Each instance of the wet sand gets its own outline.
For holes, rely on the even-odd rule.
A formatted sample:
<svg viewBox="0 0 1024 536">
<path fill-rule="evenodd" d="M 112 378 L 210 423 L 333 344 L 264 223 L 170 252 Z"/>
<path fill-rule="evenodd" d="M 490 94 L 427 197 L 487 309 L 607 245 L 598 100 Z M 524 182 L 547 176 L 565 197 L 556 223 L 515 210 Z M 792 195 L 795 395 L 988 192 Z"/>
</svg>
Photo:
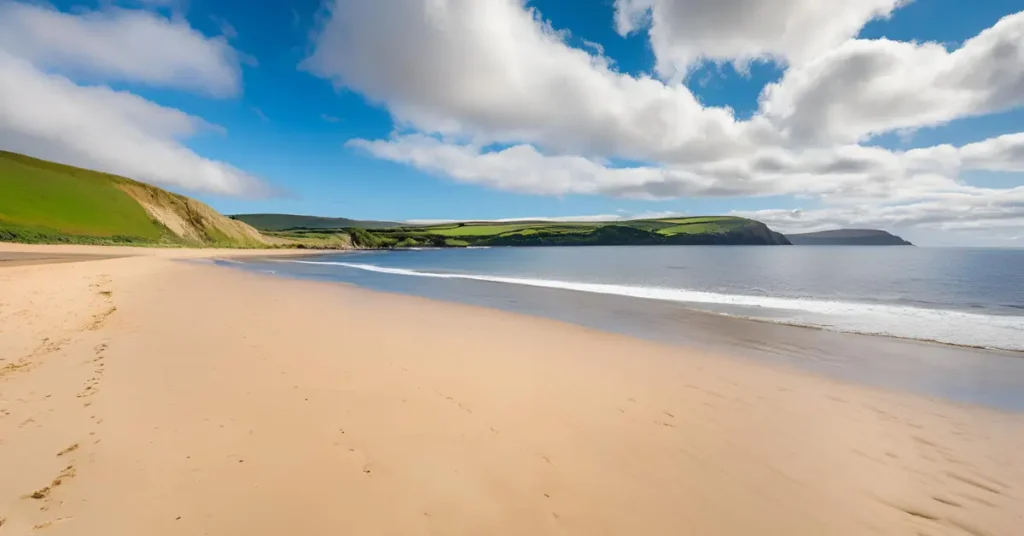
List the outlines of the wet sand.
<svg viewBox="0 0 1024 536">
<path fill-rule="evenodd" d="M 379 293 L 334 284 L 279 279 L 166 258 L 210 253 L 142 253 L 131 257 L 0 269 L 0 524 L 0 535 L 37 533 L 89 535 L 182 534 L 806 534 L 1011 535 L 1022 525 L 1024 416 L 848 384 L 797 371 L 496 310 Z"/>
<path fill-rule="evenodd" d="M 116 255 L 88 254 L 81 253 L 77 254 L 46 253 L 40 252 L 6 252 L 0 251 L 0 268 L 14 266 L 18 266 L 38 264 L 48 264 L 70 262 L 79 262 L 93 260 L 97 260 L 116 257 Z"/>
</svg>

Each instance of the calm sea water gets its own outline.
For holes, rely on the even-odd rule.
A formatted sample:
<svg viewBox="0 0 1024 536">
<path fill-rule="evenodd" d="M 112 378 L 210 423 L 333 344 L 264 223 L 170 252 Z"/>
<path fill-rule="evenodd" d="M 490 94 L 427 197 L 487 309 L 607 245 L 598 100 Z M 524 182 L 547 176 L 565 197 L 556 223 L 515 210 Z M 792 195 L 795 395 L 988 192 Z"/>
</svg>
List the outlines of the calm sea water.
<svg viewBox="0 0 1024 536">
<path fill-rule="evenodd" d="M 534 314 L 644 337 L 735 350 L 756 357 L 786 361 L 819 371 L 889 387 L 895 386 L 960 400 L 1024 410 L 1024 254 L 1024 250 L 878 247 L 636 247 L 496 248 L 347 253 L 311 258 L 246 262 L 248 269 L 297 277 L 346 282 L 373 289 L 413 294 Z M 794 329 L 793 325 L 823 329 Z"/>
</svg>

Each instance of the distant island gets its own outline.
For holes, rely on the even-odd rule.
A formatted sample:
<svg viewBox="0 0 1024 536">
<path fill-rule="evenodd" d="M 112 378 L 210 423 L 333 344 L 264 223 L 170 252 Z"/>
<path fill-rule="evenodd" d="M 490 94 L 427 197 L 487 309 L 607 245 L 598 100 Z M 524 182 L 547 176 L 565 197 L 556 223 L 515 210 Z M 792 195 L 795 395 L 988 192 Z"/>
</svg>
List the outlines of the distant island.
<svg viewBox="0 0 1024 536">
<path fill-rule="evenodd" d="M 243 214 L 227 217 L 200 201 L 128 178 L 57 163 L 0 150 L 0 242 L 192 247 L 340 249 L 376 249 L 438 247 L 504 246 L 670 245 L 790 245 L 789 239 L 758 221 L 732 216 L 702 216 L 594 222 L 520 221 L 460 222 L 429 225 L 281 214 Z"/>
<path fill-rule="evenodd" d="M 883 230 L 863 229 L 839 229 L 811 233 L 789 234 L 785 235 L 793 245 L 861 245 L 884 246 L 914 246 L 910 242 Z"/>
</svg>

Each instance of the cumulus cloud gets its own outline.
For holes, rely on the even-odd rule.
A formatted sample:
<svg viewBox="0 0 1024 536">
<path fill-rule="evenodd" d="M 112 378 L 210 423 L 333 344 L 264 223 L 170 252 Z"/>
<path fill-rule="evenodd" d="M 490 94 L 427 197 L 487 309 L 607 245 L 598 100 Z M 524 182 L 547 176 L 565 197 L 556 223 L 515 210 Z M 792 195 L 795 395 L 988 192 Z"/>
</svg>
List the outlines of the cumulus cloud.
<svg viewBox="0 0 1024 536">
<path fill-rule="evenodd" d="M 767 86 L 761 96 L 760 113 L 795 143 L 814 144 L 857 141 L 869 136 L 899 129 L 910 129 L 941 124 L 958 118 L 998 112 L 1024 104 L 1024 12 L 1007 16 L 951 52 L 938 43 L 915 43 L 884 40 L 850 40 L 805 64 L 788 69 L 780 82 Z"/>
<path fill-rule="evenodd" d="M 475 142 L 532 142 L 560 152 L 661 160 L 711 158 L 753 147 L 763 129 L 759 124 L 741 125 L 727 108 L 705 108 L 684 85 L 668 85 L 649 77 L 635 77 L 615 72 L 604 57 L 565 45 L 563 37 L 518 0 L 380 0 L 372 2 L 340 0 L 331 5 L 329 20 L 317 35 L 313 54 L 302 64 L 304 69 L 386 104 L 398 122 L 423 131 L 469 139 Z"/>
<path fill-rule="evenodd" d="M 191 27 L 183 20 L 172 20 L 148 11 L 113 8 L 71 14 L 40 5 L 0 0 L 0 49 L 29 61 L 37 66 L 58 70 L 70 76 L 85 77 L 94 82 L 127 81 L 191 91 L 214 97 L 229 97 L 241 92 L 240 56 L 223 37 L 207 37 Z"/>
<path fill-rule="evenodd" d="M 132 94 L 98 86 L 80 86 L 61 76 L 44 73 L 25 61 L 0 50 L 0 144 L 3 148 L 65 163 L 110 172 L 161 185 L 217 194 L 251 196 L 269 194 L 269 188 L 258 179 L 229 165 L 201 157 L 180 143 L 183 138 L 205 131 L 217 131 L 216 127 L 178 110 L 161 106 Z"/>
<path fill-rule="evenodd" d="M 889 15 L 906 0 L 777 0 L 770 2 L 758 0 L 615 0 L 615 21 L 618 32 L 624 36 L 649 27 L 650 42 L 657 60 L 657 69 L 663 76 L 672 77 L 685 73 L 701 60 L 732 61 L 741 67 L 752 60 L 767 59 L 786 63 L 801 64 L 855 36 L 868 21 Z"/>
<path fill-rule="evenodd" d="M 956 118 L 995 112 L 1024 104 L 1024 13 L 1008 16 L 951 53 L 940 44 L 851 39 L 821 47 L 813 58 L 789 68 L 781 80 L 763 89 L 758 115 L 740 122 L 729 108 L 703 106 L 685 86 L 616 72 L 605 57 L 566 45 L 561 34 L 519 0 L 382 0 L 375 2 L 336 0 L 303 68 L 386 105 L 400 125 L 476 143 L 530 143 L 555 152 L 671 163 L 720 160 L 766 146 L 805 146 L 853 143 L 875 134 L 941 124 Z M 858 25 L 900 4 L 894 0 L 844 3 L 790 0 L 770 9 L 794 20 L 856 7 Z M 699 10 L 728 9 L 713 2 L 659 2 Z M 724 14 L 704 26 L 715 34 L 732 31 Z M 786 35 L 814 34 L 818 25 L 808 24 Z M 620 14 L 644 3 L 636 1 L 620 4 Z M 779 36 L 763 36 L 764 43 L 778 43 Z"/>
<path fill-rule="evenodd" d="M 692 196 L 758 196 L 781 195 L 814 196 L 827 201 L 852 203 L 913 200 L 925 195 L 941 192 L 959 192 L 967 188 L 957 179 L 962 169 L 1002 169 L 1013 155 L 1013 146 L 1003 139 L 1021 139 L 1019 135 L 993 139 L 959 148 L 948 145 L 905 151 L 891 151 L 883 148 L 852 145 L 794 151 L 777 148 L 766 148 L 738 157 L 709 162 L 668 165 L 611 166 L 603 161 L 574 155 L 544 154 L 533 146 L 524 144 L 490 151 L 478 145 L 453 143 L 421 134 L 406 134 L 383 140 L 352 139 L 348 145 L 381 158 L 410 165 L 422 170 L 459 181 L 503 190 L 544 195 L 586 194 L 652 199 L 668 199 Z"/>
<path fill-rule="evenodd" d="M 418 135 L 407 135 L 388 140 L 351 140 L 348 145 L 367 151 L 377 157 L 403 163 L 462 182 L 478 184 L 509 191 L 547 195 L 582 194 L 599 194 L 643 198 L 669 198 L 687 194 L 699 195 L 730 192 L 718 191 L 719 186 L 714 182 L 686 172 L 662 167 L 639 167 L 611 168 L 585 157 L 568 155 L 544 155 L 531 145 L 519 145 L 496 151 L 482 151 L 479 146 L 449 144 L 428 136 Z"/>
<path fill-rule="evenodd" d="M 960 149 L 959 154 L 966 168 L 1000 171 L 1009 171 L 1024 172 L 1024 133 L 1017 133 L 1005 135 L 966 145 Z"/>
</svg>

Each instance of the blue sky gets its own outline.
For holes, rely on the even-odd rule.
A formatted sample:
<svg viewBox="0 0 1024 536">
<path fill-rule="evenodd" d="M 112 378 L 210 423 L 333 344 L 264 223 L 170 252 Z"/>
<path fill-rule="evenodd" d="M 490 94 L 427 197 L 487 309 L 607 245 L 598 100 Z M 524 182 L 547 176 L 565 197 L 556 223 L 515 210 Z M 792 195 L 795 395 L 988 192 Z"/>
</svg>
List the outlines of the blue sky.
<svg viewBox="0 0 1024 536">
<path fill-rule="evenodd" d="M 0 134 L 8 147 L 133 175 L 202 199 L 223 212 L 284 212 L 371 219 L 477 219 L 665 213 L 712 214 L 735 212 L 759 218 L 786 231 L 847 225 L 885 227 L 934 244 L 976 241 L 979 234 L 997 245 L 1013 245 L 1024 235 L 1024 214 L 1013 208 L 1024 184 L 1021 139 L 1004 137 L 997 151 L 987 144 L 940 172 L 908 168 L 902 163 L 908 151 L 919 148 L 927 161 L 944 161 L 942 147 L 956 148 L 1019 133 L 1024 113 L 1013 91 L 1024 88 L 1024 76 L 987 82 L 986 74 L 1006 72 L 995 52 L 977 44 L 978 61 L 960 62 L 932 54 L 900 64 L 876 60 L 894 71 L 841 74 L 858 60 L 901 56 L 879 42 L 940 43 L 949 53 L 1021 9 L 1020 1 L 870 0 L 875 9 L 819 8 L 804 0 L 786 0 L 770 14 L 726 12 L 709 0 L 497 0 L 433 2 L 433 8 L 418 0 L 381 0 L 379 9 L 353 0 L 322 3 L 318 0 L 248 2 L 237 0 L 162 0 L 15 2 L 0 1 L 18 22 L 18 36 L 0 40 L 0 50 L 29 65 L 42 84 L 64 76 L 80 87 L 98 86 L 140 97 L 154 106 L 186 113 L 189 133 L 157 127 L 162 144 L 180 144 L 203 170 L 217 166 L 207 183 L 195 173 L 179 180 L 173 168 L 146 170 L 146 160 L 120 163 L 90 142 L 30 141 L 50 135 L 17 131 Z M 169 28 L 166 40 L 141 38 L 125 29 L 125 40 L 108 47 L 94 45 L 132 24 L 132 13 Z M 820 162 L 873 148 L 861 176 L 807 171 L 834 168 Z M 747 158 L 766 146 L 792 170 L 763 177 Z M 478 79 L 459 64 L 508 64 L 512 74 L 499 71 Z M 192 65 L 172 52 L 187 45 L 212 54 L 209 62 Z M 922 77 L 921 88 L 945 87 L 943 78 L 963 85 L 933 97 L 914 87 L 913 77 Z M 994 63 L 988 70 L 969 73 L 975 83 L 958 82 L 951 69 L 984 69 L 986 57 Z M 1017 36 L 1024 25 L 1015 20 L 999 26 L 1004 34 Z M 597 106 L 575 105 L 590 98 L 618 114 L 610 121 Z M 817 95 L 826 85 L 850 89 L 850 94 Z M 59 23 L 79 27 L 54 44 Z M 216 186 L 227 170 L 229 184 L 261 184 L 260 188 Z M 428 63 L 437 74 L 402 76 Z M 901 116 L 917 96 L 929 106 Z M 934 59 L 933 72 L 910 72 Z M 663 93 L 640 93 L 638 80 Z M 765 96 L 769 84 L 779 85 L 777 99 Z M 681 84 L 690 94 L 681 95 L 664 96 Z M 777 23 L 786 31 L 756 33 Z M 532 108 L 553 105 L 550 116 Z M 906 75 L 906 94 L 895 84 Z M 39 95 L 30 105 L 47 107 Z M 976 218 L 963 215 L 984 206 Z"/>
</svg>

